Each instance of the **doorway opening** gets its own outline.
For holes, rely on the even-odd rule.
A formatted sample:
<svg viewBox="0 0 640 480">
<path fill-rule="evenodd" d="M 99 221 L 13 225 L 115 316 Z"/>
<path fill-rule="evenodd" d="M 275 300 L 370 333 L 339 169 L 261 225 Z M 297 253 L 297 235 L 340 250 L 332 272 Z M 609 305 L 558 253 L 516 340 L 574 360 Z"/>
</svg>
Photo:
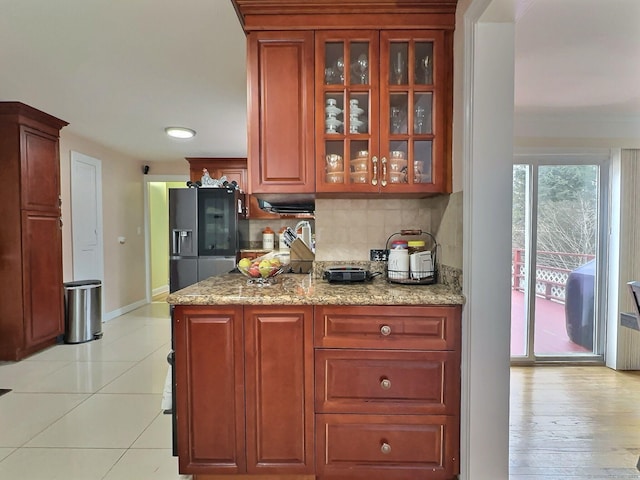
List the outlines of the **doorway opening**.
<svg viewBox="0 0 640 480">
<path fill-rule="evenodd" d="M 604 327 L 603 316 L 605 284 L 604 278 L 607 240 L 608 157 L 590 156 L 545 155 L 517 157 L 513 170 L 511 297 L 511 359 L 514 364 L 523 363 L 534 364 L 552 361 L 604 363 Z"/>
<path fill-rule="evenodd" d="M 146 301 L 149 303 L 153 301 L 160 301 L 169 292 L 169 242 L 168 219 L 168 188 L 183 187 L 189 179 L 189 175 L 144 175 L 144 190 L 145 240 L 146 286 Z"/>
</svg>

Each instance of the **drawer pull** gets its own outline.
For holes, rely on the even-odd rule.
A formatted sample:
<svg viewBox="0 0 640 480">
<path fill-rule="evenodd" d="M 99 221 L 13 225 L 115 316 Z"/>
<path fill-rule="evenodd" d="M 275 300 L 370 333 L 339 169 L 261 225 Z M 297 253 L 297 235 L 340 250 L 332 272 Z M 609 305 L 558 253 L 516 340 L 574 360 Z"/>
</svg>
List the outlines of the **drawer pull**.
<svg viewBox="0 0 640 480">
<path fill-rule="evenodd" d="M 381 388 L 385 390 L 389 390 L 391 387 L 391 381 L 388 379 L 385 378 L 381 380 L 380 384 Z"/>
<path fill-rule="evenodd" d="M 391 334 L 391 327 L 387 325 L 383 325 L 380 329 L 380 331 L 383 336 L 387 336 Z"/>
<path fill-rule="evenodd" d="M 388 443 L 384 442 L 381 446 L 381 452 L 386 455 L 391 453 L 391 447 Z"/>
</svg>

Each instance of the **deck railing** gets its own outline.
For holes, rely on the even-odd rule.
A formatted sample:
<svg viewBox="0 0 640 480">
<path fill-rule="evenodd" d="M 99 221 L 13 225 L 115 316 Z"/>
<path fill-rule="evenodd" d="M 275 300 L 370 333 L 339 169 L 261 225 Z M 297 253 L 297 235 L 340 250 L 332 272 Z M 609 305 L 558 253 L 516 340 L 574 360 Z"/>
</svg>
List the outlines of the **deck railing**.
<svg viewBox="0 0 640 480">
<path fill-rule="evenodd" d="M 576 268 L 594 258 L 594 254 L 584 254 L 542 251 L 537 251 L 536 282 L 536 295 L 546 299 L 564 303 L 565 299 L 565 287 L 569 274 Z M 525 281 L 525 256 L 524 249 L 514 248 L 512 252 L 512 278 L 511 282 L 513 290 L 524 291 Z"/>
</svg>

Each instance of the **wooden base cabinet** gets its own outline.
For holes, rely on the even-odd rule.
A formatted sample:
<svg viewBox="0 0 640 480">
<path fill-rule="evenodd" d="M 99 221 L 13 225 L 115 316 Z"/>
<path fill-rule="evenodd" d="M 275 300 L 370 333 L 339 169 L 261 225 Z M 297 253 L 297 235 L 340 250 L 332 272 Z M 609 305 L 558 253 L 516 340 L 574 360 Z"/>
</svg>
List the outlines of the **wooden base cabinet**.
<svg viewBox="0 0 640 480">
<path fill-rule="evenodd" d="M 229 306 L 176 306 L 174 312 L 174 337 L 177 383 L 178 448 L 180 473 L 195 474 L 194 480 L 230 478 L 264 480 L 365 480 L 383 478 L 387 480 L 453 480 L 459 472 L 460 386 L 460 334 L 461 312 L 460 306 Z"/>
<path fill-rule="evenodd" d="M 451 480 L 459 473 L 460 357 L 460 307 L 371 306 L 316 306 L 314 328 L 316 383 L 316 453 L 317 473 L 321 479 L 350 480 L 377 478 L 393 480 L 411 480 L 416 479 Z"/>
<path fill-rule="evenodd" d="M 59 131 L 68 123 L 19 102 L 0 102 L 0 178 L 4 179 L 0 197 L 0 216 L 2 223 L 0 230 L 0 351 L 0 361 L 16 361 L 55 343 L 64 331 L 64 315 L 62 269 L 62 235 L 61 231 Z"/>
<path fill-rule="evenodd" d="M 235 474 L 298 475 L 314 473 L 312 306 L 177 306 L 174 311 L 174 336 L 176 354 L 178 445 L 180 474 Z"/>
<path fill-rule="evenodd" d="M 348 414 L 322 415 L 316 417 L 317 439 L 318 477 L 322 479 L 351 480 L 384 478 L 393 480 L 440 479 L 452 479 L 451 460 L 446 456 L 458 448 L 456 444 L 458 424 L 454 416 L 401 415 L 368 415 Z"/>
</svg>

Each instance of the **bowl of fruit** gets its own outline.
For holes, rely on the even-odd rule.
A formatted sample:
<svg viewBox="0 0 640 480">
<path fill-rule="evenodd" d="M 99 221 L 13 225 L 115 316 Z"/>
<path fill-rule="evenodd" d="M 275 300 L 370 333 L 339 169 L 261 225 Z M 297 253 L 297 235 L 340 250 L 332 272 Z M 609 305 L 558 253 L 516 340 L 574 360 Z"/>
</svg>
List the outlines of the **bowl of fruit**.
<svg viewBox="0 0 640 480">
<path fill-rule="evenodd" d="M 284 255 L 271 253 L 253 259 L 247 258 L 243 258 L 238 262 L 237 267 L 242 274 L 249 278 L 248 284 L 267 285 L 277 283 L 276 277 L 282 273 L 288 271 L 289 263 L 289 255 Z"/>
</svg>

